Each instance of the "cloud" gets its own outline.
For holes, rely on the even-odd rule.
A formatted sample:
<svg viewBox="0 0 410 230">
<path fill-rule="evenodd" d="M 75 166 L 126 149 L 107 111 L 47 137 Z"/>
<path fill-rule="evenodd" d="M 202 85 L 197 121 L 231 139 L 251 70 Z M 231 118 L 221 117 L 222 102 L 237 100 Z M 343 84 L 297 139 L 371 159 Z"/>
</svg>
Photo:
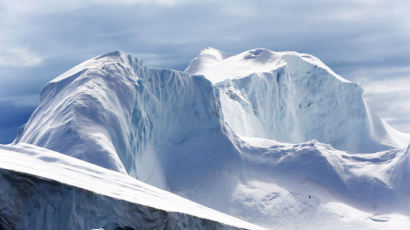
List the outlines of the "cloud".
<svg viewBox="0 0 410 230">
<path fill-rule="evenodd" d="M 103 3 L 116 4 L 120 3 L 131 4 L 154 4 L 166 6 L 174 6 L 180 3 L 186 2 L 189 0 L 95 0 L 91 2 L 98 3 Z M 192 1 L 194 0 L 190 0 Z"/>
<path fill-rule="evenodd" d="M 394 78 L 385 77 L 384 79 L 376 81 L 365 81 L 361 84 L 364 89 L 364 96 L 371 109 L 383 117 L 383 119 L 395 128 L 401 131 L 410 133 L 410 89 L 410 69 L 406 68 L 408 74 L 404 77 Z"/>
<path fill-rule="evenodd" d="M 20 48 L 9 49 L 3 48 L 4 49 L 0 49 L 0 66 L 30 66 L 39 64 L 42 60 L 42 58 L 37 55 L 36 54 L 24 49 Z"/>
<path fill-rule="evenodd" d="M 18 128 L 23 124 L 29 119 L 30 115 L 34 109 L 34 106 L 30 106 L 15 104 L 11 101 L 6 101 L 2 100 L 4 101 L 0 101 L 0 144 L 7 144 L 11 142 L 15 138 L 17 134 Z"/>
<path fill-rule="evenodd" d="M 74 0 L 59 2 L 52 0 L 21 0 L 17 1 L 4 1 L 0 2 L 0 10 L 7 13 L 14 14 L 35 14 L 56 13 L 72 11 L 78 10 L 84 8 L 90 8 L 103 5 L 152 5 L 172 7 L 185 2 L 195 2 L 195 0 L 90 0 L 86 1 L 80 0 Z"/>
<path fill-rule="evenodd" d="M 83 1 L 69 1 L 65 4 L 42 0 L 32 4 L 26 3 L 28 10 L 9 1 L 7 11 L 11 19 L 8 27 L 23 28 L 11 34 L 10 38 L 18 46 L 34 48 L 33 52 L 43 55 L 59 56 L 64 55 L 77 55 L 84 58 L 88 54 L 96 55 L 118 48 L 131 53 L 143 53 L 153 56 L 161 57 L 165 67 L 186 63 L 203 48 L 211 45 L 233 53 L 256 47 L 264 47 L 276 50 L 295 50 L 311 53 L 330 65 L 341 69 L 348 65 L 366 62 L 378 62 L 395 57 L 408 57 L 409 43 L 409 27 L 405 22 L 409 21 L 404 1 L 397 1 L 403 4 L 387 4 L 383 1 L 354 1 L 332 2 L 320 0 L 308 1 L 245 1 L 241 0 L 231 1 L 173 1 L 124 0 L 119 1 L 105 0 Z M 162 7 L 170 4 L 173 7 Z"/>
<path fill-rule="evenodd" d="M 404 93 L 410 95 L 410 78 L 401 79 L 401 78 L 395 79 L 397 78 L 392 78 L 394 79 L 385 79 L 380 81 L 376 81 L 365 83 L 364 82 L 363 87 L 365 87 L 365 93 L 368 95 L 379 95 L 395 93 Z"/>
</svg>

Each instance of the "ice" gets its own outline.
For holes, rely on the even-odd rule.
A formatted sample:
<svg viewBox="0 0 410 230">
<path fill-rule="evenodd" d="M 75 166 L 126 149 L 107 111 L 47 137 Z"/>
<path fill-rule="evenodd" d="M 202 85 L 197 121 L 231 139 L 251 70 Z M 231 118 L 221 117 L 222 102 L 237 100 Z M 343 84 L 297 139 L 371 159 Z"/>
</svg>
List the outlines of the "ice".
<svg viewBox="0 0 410 230">
<path fill-rule="evenodd" d="M 29 143 L 63 153 L 109 169 L 133 176 L 161 188 L 178 187 L 191 187 L 200 183 L 206 187 L 205 183 L 197 178 L 209 178 L 211 173 L 221 173 L 234 167 L 239 160 L 239 156 L 234 154 L 234 146 L 225 134 L 219 100 L 219 92 L 211 83 L 201 76 L 192 77 L 186 73 L 169 70 L 154 69 L 145 65 L 138 59 L 119 50 L 90 60 L 77 66 L 53 80 L 41 92 L 41 103 L 17 138 L 15 142 Z"/>
<path fill-rule="evenodd" d="M 241 229 L 263 229 L 257 226 L 205 207 L 173 194 L 149 185 L 123 174 L 43 148 L 27 144 L 19 144 L 15 146 L 8 146 L 0 145 L 0 229 L 36 229 L 43 230 L 66 229 L 102 229 L 106 230 L 123 229 Z"/>
<path fill-rule="evenodd" d="M 410 194 L 407 182 L 410 170 L 408 163 L 408 149 L 395 149 L 373 153 L 349 153 L 334 149 L 329 145 L 313 141 L 297 144 L 281 143 L 273 140 L 247 137 L 242 139 L 239 145 L 241 154 L 246 163 L 245 170 L 241 171 L 241 180 L 237 185 L 233 193 L 230 203 L 232 207 L 231 214 L 267 227 L 277 229 L 350 229 L 354 228 L 371 229 L 406 229 L 410 224 Z M 408 167 L 402 167 L 402 163 Z"/>
<path fill-rule="evenodd" d="M 255 49 L 232 55 L 209 47 L 194 58 L 184 72 L 151 68 L 137 58 L 119 51 L 96 57 L 73 68 L 55 79 L 45 86 L 41 94 L 41 102 L 10 148 L 30 144 L 52 150 L 100 166 L 121 177 L 130 176 L 152 185 L 172 192 L 204 205 L 268 228 L 279 229 L 309 228 L 316 229 L 407 229 L 410 224 L 409 152 L 410 135 L 398 132 L 372 113 L 362 96 L 362 90 L 360 86 L 339 76 L 317 58 L 310 55 L 294 52 L 274 52 L 267 49 Z"/>
<path fill-rule="evenodd" d="M 362 96 L 363 91 L 361 87 L 355 83 L 348 81 L 335 73 L 318 59 L 308 54 L 292 52 L 274 52 L 267 49 L 255 49 L 222 58 L 214 58 L 211 65 L 208 60 L 211 55 L 216 56 L 223 51 L 218 52 L 214 49 L 206 49 L 197 56 L 185 71 L 191 74 L 202 74 L 216 85 L 220 89 L 222 109 L 225 121 L 238 135 L 252 137 L 267 138 L 290 143 L 297 143 L 314 139 L 326 143 L 330 144 L 336 148 L 353 152 L 373 152 L 395 147 L 401 148 L 406 146 L 410 140 L 408 135 L 398 133 L 393 135 L 390 126 L 371 113 Z"/>
</svg>

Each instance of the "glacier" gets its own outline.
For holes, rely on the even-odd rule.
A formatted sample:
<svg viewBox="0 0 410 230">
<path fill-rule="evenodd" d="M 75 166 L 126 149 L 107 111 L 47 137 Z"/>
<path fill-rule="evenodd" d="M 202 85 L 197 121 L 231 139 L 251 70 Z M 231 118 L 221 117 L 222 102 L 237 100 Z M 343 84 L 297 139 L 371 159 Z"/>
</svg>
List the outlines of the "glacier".
<svg viewBox="0 0 410 230">
<path fill-rule="evenodd" d="M 73 157 L 139 180 L 182 196 L 206 206 L 267 228 L 341 229 L 357 228 L 372 229 L 407 229 L 410 224 L 410 188 L 408 184 L 410 177 L 410 135 L 395 130 L 371 111 L 362 96 L 363 91 L 360 86 L 339 76 L 317 58 L 310 55 L 294 52 L 276 52 L 266 49 L 253 49 L 234 55 L 209 47 L 194 58 L 184 72 L 152 68 L 144 64 L 140 59 L 118 50 L 86 61 L 57 77 L 43 88 L 39 106 L 10 146 L 37 146 Z"/>
</svg>

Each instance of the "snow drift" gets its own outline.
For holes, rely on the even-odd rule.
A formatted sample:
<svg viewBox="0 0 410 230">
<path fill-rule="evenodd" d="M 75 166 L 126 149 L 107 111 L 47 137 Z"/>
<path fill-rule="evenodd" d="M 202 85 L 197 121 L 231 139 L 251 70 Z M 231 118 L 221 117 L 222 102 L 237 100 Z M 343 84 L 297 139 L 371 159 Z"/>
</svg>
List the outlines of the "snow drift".
<svg viewBox="0 0 410 230">
<path fill-rule="evenodd" d="M 53 80 L 42 91 L 40 104 L 13 143 L 28 143 L 56 151 L 134 177 L 150 184 L 176 193 L 202 204 L 264 226 L 280 229 L 293 228 L 364 228 L 373 229 L 393 227 L 397 229 L 410 225 L 410 190 L 406 182 L 409 178 L 409 135 L 398 132 L 372 113 L 363 99 L 361 86 L 343 79 L 314 56 L 292 52 L 275 52 L 265 49 L 255 49 L 233 56 L 209 47 L 190 63 L 185 72 L 156 69 L 146 66 L 137 58 L 119 51 L 106 54 L 82 63 Z"/>
</svg>

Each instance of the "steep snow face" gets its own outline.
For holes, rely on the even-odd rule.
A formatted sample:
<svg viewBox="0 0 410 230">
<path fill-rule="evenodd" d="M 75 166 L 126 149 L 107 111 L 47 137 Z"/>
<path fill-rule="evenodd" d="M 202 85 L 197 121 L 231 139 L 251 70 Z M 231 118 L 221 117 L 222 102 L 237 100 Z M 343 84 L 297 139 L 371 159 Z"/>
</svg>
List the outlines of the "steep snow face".
<svg viewBox="0 0 410 230">
<path fill-rule="evenodd" d="M 265 49 L 255 49 L 232 56 L 222 56 L 214 49 L 207 49 L 194 59 L 185 71 L 191 74 L 202 74 L 216 85 L 220 90 L 223 115 L 226 122 L 237 134 L 242 136 L 267 138 L 290 143 L 296 143 L 315 139 L 321 142 L 328 143 L 339 149 L 355 152 L 373 152 L 393 147 L 403 147 L 402 142 L 395 140 L 386 130 L 387 124 L 383 124 L 376 116 L 371 115 L 362 97 L 362 88 L 356 84 L 348 81 L 336 74 L 318 59 L 310 55 L 293 52 L 275 52 Z M 406 138 L 405 145 L 410 139 Z M 210 55 L 216 57 L 211 59 Z"/>
<path fill-rule="evenodd" d="M 263 229 L 259 227 L 208 208 L 173 194 L 149 185 L 123 174 L 97 166 L 93 164 L 46 149 L 26 144 L 20 144 L 15 146 L 6 146 L 0 145 L 0 229 L 30 229 L 35 230 L 76 229 L 101 229 L 108 230 L 129 229 L 227 229 Z"/>
<path fill-rule="evenodd" d="M 119 51 L 117 51 L 84 62 L 51 81 L 42 91 L 40 104 L 14 143 L 28 143 L 54 150 L 95 164 L 109 169 L 128 174 L 162 188 L 166 188 L 170 185 L 180 188 L 184 186 L 193 186 L 200 183 L 197 178 L 207 178 L 211 172 L 214 173 L 234 167 L 239 158 L 234 153 L 234 147 L 225 134 L 226 130 L 220 117 L 221 109 L 219 101 L 219 93 L 209 81 L 200 76 L 191 76 L 182 72 L 149 68 L 136 58 Z M 205 181 L 200 186 L 206 186 Z"/>
</svg>

